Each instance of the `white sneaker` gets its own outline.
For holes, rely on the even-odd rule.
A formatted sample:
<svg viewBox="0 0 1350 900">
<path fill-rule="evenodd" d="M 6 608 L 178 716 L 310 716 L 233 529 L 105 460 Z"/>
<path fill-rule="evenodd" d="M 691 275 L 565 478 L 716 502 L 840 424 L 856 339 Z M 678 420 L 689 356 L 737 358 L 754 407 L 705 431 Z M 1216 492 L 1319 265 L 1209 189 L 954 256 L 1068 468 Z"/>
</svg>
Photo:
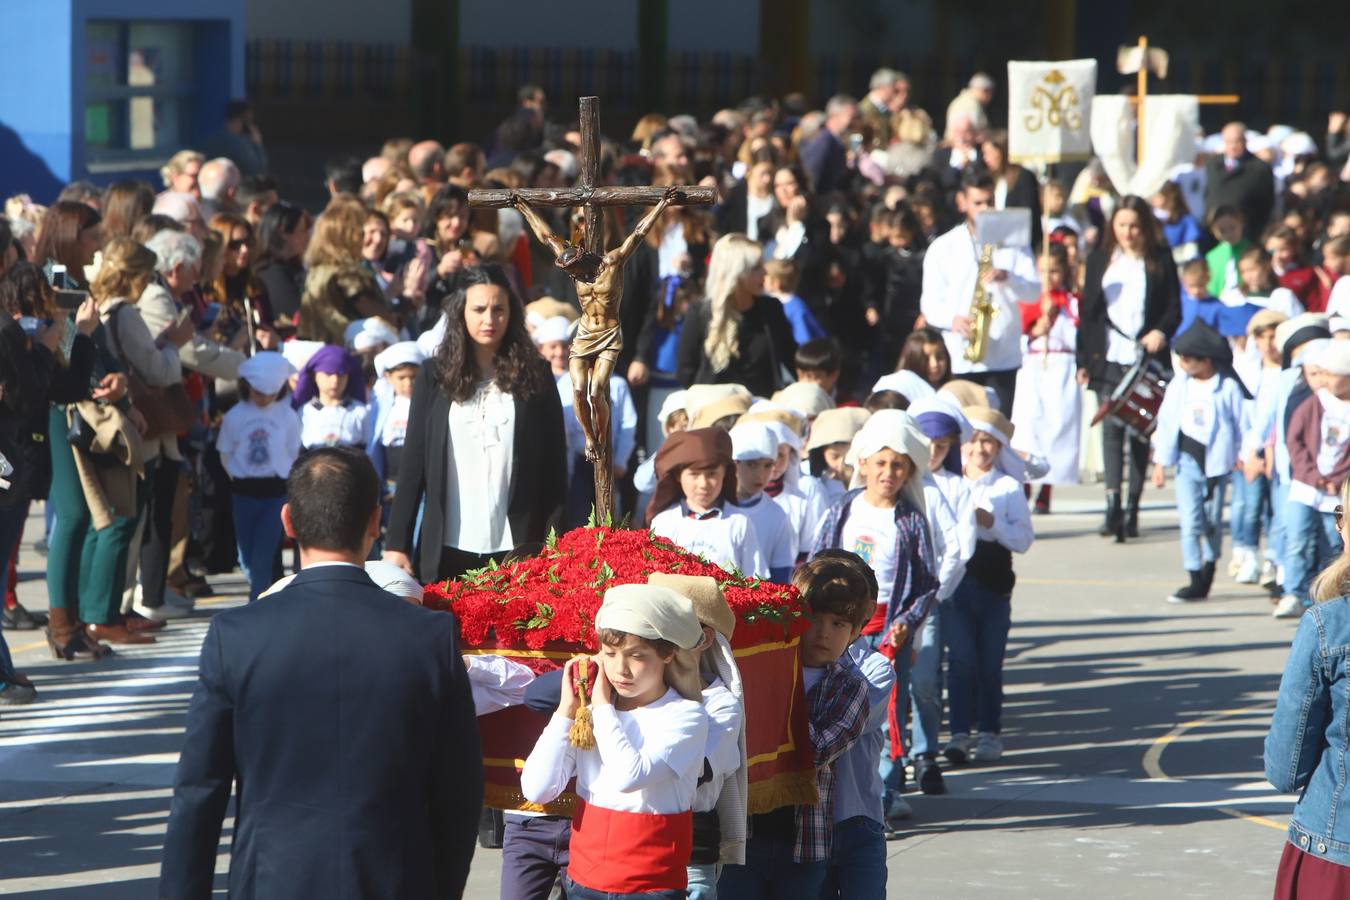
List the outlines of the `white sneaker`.
<svg viewBox="0 0 1350 900">
<path fill-rule="evenodd" d="M 137 602 L 133 604 L 132 610 L 142 617 L 156 621 L 165 621 L 183 618 L 189 616 L 190 610 L 171 605 L 167 602 L 158 607 L 153 608 L 145 606 L 138 597 Z"/>
<path fill-rule="evenodd" d="M 171 588 L 166 587 L 164 593 L 164 601 L 165 605 L 171 606 L 184 609 L 191 613 L 195 607 L 195 601 L 188 597 Z"/>
<path fill-rule="evenodd" d="M 1249 552 L 1243 561 L 1235 577 L 1236 583 L 1247 584 L 1258 584 L 1261 574 L 1261 563 L 1257 557 Z"/>
<path fill-rule="evenodd" d="M 1268 588 L 1279 583 L 1279 572 L 1275 563 L 1271 560 L 1267 559 L 1262 562 L 1259 578 L 1259 584 L 1264 587 Z"/>
<path fill-rule="evenodd" d="M 1305 608 L 1300 600 L 1293 595 L 1287 593 L 1280 600 L 1273 611 L 1272 616 L 1279 619 L 1296 619 L 1303 615 Z"/>
<path fill-rule="evenodd" d="M 1236 578 L 1243 568 L 1250 556 L 1250 552 L 1244 547 L 1234 547 L 1227 568 L 1229 577 Z"/>
<path fill-rule="evenodd" d="M 1001 759 L 1003 752 L 1003 746 L 999 735 L 991 732 L 980 732 L 977 737 L 971 753 L 971 760 L 981 762 L 995 762 Z"/>
<path fill-rule="evenodd" d="M 954 764 L 962 765 L 969 761 L 972 741 L 969 735 L 953 735 L 943 751 L 945 757 Z"/>
<path fill-rule="evenodd" d="M 910 819 L 913 815 L 913 809 L 898 791 L 893 793 L 890 801 L 887 806 L 885 817 L 888 821 L 897 821 Z"/>
</svg>

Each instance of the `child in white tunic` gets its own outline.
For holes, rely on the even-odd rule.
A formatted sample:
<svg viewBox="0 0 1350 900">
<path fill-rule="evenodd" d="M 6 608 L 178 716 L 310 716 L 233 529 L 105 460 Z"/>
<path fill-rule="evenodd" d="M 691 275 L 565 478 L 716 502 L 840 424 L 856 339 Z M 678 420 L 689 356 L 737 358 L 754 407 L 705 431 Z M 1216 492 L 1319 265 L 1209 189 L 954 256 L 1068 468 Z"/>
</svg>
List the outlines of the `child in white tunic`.
<svg viewBox="0 0 1350 900">
<path fill-rule="evenodd" d="M 345 445 L 366 448 L 369 444 L 372 424 L 360 362 L 340 347 L 326 346 L 312 356 L 301 372 L 294 402 L 301 412 L 302 442 L 306 449 L 323 446 Z"/>
<path fill-rule="evenodd" d="M 718 429 L 705 428 L 675 433 L 669 437 L 657 455 L 656 470 L 658 481 L 654 497 L 648 509 L 652 532 L 728 570 L 766 579 L 770 575 L 753 522 L 734 503 L 736 492 L 736 473 L 729 434 Z"/>
<path fill-rule="evenodd" d="M 799 549 L 798 535 L 784 510 L 764 493 L 775 465 L 778 452 L 778 438 L 769 426 L 761 422 L 747 422 L 736 426 L 730 431 L 737 474 L 737 505 L 752 521 L 768 564 L 771 579 L 777 583 L 788 583 L 797 560 Z"/>
<path fill-rule="evenodd" d="M 231 480 L 231 499 L 239 562 L 250 587 L 250 600 L 256 599 L 273 581 L 273 562 L 282 541 L 281 510 L 286 501 L 286 479 L 301 450 L 300 424 L 294 411 L 280 399 L 294 370 L 280 353 L 266 351 L 249 358 L 240 367 L 240 394 L 244 399 L 228 411 L 222 420 L 216 444 L 224 469 Z"/>
</svg>

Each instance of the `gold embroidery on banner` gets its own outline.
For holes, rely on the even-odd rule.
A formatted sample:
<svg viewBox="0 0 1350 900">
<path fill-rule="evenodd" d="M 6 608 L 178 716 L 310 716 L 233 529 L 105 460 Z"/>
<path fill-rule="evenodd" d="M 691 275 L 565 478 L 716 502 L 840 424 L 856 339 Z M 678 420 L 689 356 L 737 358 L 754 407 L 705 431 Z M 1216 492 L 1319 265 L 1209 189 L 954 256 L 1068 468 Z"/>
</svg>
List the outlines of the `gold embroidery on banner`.
<svg viewBox="0 0 1350 900">
<path fill-rule="evenodd" d="M 1032 109 L 1023 116 L 1026 130 L 1035 134 L 1047 125 L 1053 128 L 1064 127 L 1075 132 L 1082 127 L 1079 97 L 1076 90 L 1058 69 L 1051 69 L 1034 89 L 1029 100 Z"/>
</svg>

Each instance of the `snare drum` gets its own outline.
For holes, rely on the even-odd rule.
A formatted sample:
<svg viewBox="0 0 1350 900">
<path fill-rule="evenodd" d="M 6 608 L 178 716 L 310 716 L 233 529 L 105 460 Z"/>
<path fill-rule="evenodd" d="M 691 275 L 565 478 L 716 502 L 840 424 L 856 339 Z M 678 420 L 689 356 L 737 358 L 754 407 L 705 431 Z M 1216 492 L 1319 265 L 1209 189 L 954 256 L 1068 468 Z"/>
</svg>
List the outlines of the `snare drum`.
<svg viewBox="0 0 1350 900">
<path fill-rule="evenodd" d="M 1157 361 L 1145 356 L 1125 372 L 1120 382 L 1099 408 L 1092 421 L 1094 426 L 1109 416 L 1114 418 L 1143 437 L 1149 437 L 1156 426 L 1158 413 L 1162 403 L 1167 383 L 1166 373 Z"/>
</svg>

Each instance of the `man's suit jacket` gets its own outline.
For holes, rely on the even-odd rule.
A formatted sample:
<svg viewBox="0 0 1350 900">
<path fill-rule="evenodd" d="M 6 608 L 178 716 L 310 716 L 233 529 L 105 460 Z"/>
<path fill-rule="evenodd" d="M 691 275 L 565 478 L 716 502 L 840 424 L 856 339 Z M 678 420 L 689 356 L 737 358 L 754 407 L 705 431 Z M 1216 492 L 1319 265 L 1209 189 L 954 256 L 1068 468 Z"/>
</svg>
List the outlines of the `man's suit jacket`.
<svg viewBox="0 0 1350 900">
<path fill-rule="evenodd" d="M 1223 155 L 1211 157 L 1206 164 L 1206 199 L 1207 214 L 1212 215 L 1219 206 L 1232 204 L 1242 212 L 1244 219 L 1244 235 L 1248 240 L 1257 241 L 1269 222 L 1275 203 L 1274 178 L 1270 168 L 1264 161 L 1249 153 L 1238 160 L 1233 170 L 1228 171 Z"/>
<path fill-rule="evenodd" d="M 482 765 L 474 708 L 452 615 L 416 607 L 378 588 L 362 569 L 352 566 L 307 567 L 282 592 L 214 616 L 201 650 L 199 682 L 191 701 L 164 849 L 159 896 L 176 900 L 210 897 L 220 832 L 233 785 L 237 784 L 228 896 L 242 900 L 278 898 L 384 898 L 400 900 L 461 897 L 474 848 L 483 792 Z"/>
</svg>

